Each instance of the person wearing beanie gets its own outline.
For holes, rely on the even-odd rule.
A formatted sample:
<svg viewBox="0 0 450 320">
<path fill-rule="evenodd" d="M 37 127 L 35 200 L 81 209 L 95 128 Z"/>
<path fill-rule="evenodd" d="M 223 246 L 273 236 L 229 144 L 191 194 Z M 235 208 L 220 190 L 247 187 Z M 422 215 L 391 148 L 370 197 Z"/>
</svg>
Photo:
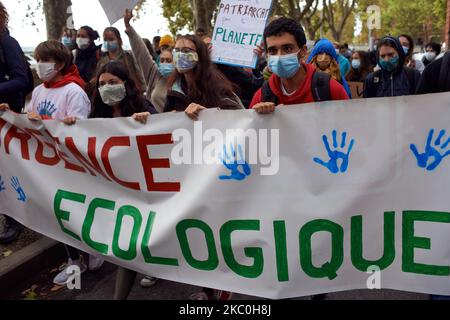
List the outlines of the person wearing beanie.
<svg viewBox="0 0 450 320">
<path fill-rule="evenodd" d="M 164 35 L 161 39 L 159 45 L 161 51 L 167 50 L 171 50 L 174 48 L 175 44 L 175 42 L 172 36 L 170 35 Z"/>
<path fill-rule="evenodd" d="M 313 64 L 316 68 L 318 70 L 329 74 L 337 81 L 342 85 L 347 93 L 347 94 L 351 99 L 351 91 L 346 81 L 344 76 L 342 76 L 339 62 L 338 61 L 338 55 L 334 46 L 328 39 L 322 39 L 317 42 L 307 60 L 307 63 Z"/>
</svg>

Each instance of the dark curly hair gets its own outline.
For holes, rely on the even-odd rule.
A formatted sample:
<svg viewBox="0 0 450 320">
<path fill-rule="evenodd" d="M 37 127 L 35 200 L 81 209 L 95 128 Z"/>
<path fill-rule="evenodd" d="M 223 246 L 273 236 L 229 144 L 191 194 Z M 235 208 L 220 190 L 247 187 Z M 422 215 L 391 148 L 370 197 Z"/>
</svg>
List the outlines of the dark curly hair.
<svg viewBox="0 0 450 320">
<path fill-rule="evenodd" d="M 113 108 L 110 106 L 105 104 L 102 99 L 99 92 L 99 79 L 102 74 L 109 73 L 119 78 L 124 82 L 126 90 L 126 98 L 120 102 L 119 107 L 122 117 L 131 117 L 133 114 L 147 111 L 145 98 L 142 93 L 140 93 L 135 84 L 135 83 L 130 75 L 128 70 L 122 62 L 118 61 L 112 61 L 103 66 L 97 73 L 95 85 L 96 90 L 94 91 L 92 99 L 92 110 L 89 118 L 113 118 Z"/>
<path fill-rule="evenodd" d="M 8 28 L 9 18 L 9 16 L 6 9 L 2 3 L 1 1 L 0 4 L 0 35 L 6 32 Z"/>
<path fill-rule="evenodd" d="M 266 38 L 273 36 L 278 36 L 284 33 L 290 34 L 294 36 L 297 42 L 298 47 L 301 48 L 307 43 L 306 36 L 303 28 L 301 24 L 292 19 L 284 17 L 282 17 L 272 21 L 265 29 L 264 32 L 264 41 L 266 49 L 267 45 Z"/>
</svg>

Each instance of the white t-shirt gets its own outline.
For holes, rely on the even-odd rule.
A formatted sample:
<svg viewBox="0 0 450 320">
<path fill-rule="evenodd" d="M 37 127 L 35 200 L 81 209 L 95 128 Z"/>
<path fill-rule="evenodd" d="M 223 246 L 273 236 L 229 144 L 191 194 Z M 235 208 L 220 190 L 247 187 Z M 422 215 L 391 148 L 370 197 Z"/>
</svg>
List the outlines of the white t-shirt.
<svg viewBox="0 0 450 320">
<path fill-rule="evenodd" d="M 88 118 L 91 108 L 91 104 L 87 95 L 81 87 L 74 83 L 71 83 L 59 88 L 46 88 L 43 84 L 35 88 L 32 94 L 32 98 L 27 111 L 30 112 L 34 112 L 45 117 L 57 120 L 63 120 L 67 117 L 76 117 L 81 120 Z"/>
</svg>

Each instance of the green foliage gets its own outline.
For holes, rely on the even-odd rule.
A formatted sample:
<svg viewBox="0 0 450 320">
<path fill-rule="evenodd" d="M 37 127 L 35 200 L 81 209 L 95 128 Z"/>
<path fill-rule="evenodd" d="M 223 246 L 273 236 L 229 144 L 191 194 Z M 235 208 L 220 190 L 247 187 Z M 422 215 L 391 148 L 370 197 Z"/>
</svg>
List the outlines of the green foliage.
<svg viewBox="0 0 450 320">
<path fill-rule="evenodd" d="M 195 22 L 192 9 L 191 8 L 188 0 L 162 0 L 162 5 L 163 13 L 164 17 L 168 20 L 169 28 L 172 34 L 176 35 L 180 30 L 186 28 L 190 31 L 194 31 L 195 27 Z"/>
<path fill-rule="evenodd" d="M 381 30 L 376 31 L 376 36 L 379 37 L 389 34 L 396 35 L 404 33 L 409 34 L 415 39 L 421 38 L 425 40 L 443 41 L 444 31 L 446 19 L 446 10 L 447 0 L 419 0 L 409 1 L 387 0 L 358 0 L 358 10 L 364 12 L 369 5 L 378 5 L 381 9 Z M 365 28 L 366 16 L 363 14 L 364 29 L 362 38 L 367 39 L 367 28 Z"/>
</svg>

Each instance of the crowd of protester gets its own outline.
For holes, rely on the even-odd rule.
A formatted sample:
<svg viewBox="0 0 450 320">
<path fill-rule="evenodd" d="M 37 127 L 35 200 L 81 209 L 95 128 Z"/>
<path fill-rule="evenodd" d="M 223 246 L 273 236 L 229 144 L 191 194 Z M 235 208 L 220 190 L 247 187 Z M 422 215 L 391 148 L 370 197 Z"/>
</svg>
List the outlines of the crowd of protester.
<svg viewBox="0 0 450 320">
<path fill-rule="evenodd" d="M 173 37 L 169 35 L 154 37 L 151 42 L 138 34 L 131 24 L 132 12 L 127 10 L 124 17 L 126 31 L 131 47 L 130 51 L 124 50 L 121 32 L 113 27 L 106 28 L 102 35 L 103 45 L 95 45 L 101 34 L 86 25 L 77 30 L 64 29 L 60 41 L 52 40 L 43 42 L 36 47 L 34 54 L 37 63 L 37 74 L 42 84 L 34 88 L 32 74 L 19 44 L 8 32 L 8 14 L 0 1 L 0 110 L 27 114 L 31 121 L 52 119 L 62 121 L 67 125 L 76 125 L 77 120 L 97 118 L 131 117 L 144 125 L 153 114 L 168 112 L 184 112 L 193 120 L 197 120 L 201 111 L 207 108 L 217 108 L 234 110 L 251 109 L 260 114 L 274 113 L 280 106 L 294 105 L 331 100 L 347 100 L 352 98 L 349 82 L 364 83 L 363 98 L 390 97 L 450 91 L 450 53 L 442 54 L 438 43 L 425 44 L 423 58 L 418 60 L 414 58 L 414 41 L 409 35 L 389 36 L 380 38 L 375 49 L 367 51 L 351 50 L 347 44 L 340 45 L 327 39 L 318 39 L 313 49 L 308 51 L 305 33 L 301 25 L 292 19 L 281 17 L 270 22 L 264 32 L 264 42 L 254 50 L 260 60 L 254 70 L 214 63 L 210 57 L 212 46 L 211 37 L 203 30 L 197 30 L 196 34 Z M 99 256 L 89 256 L 89 263 L 84 262 L 87 255 L 66 245 L 68 260 L 67 267 L 77 264 L 82 272 L 100 269 L 104 260 Z M 126 299 L 135 281 L 136 272 L 119 267 L 117 275 L 115 299 Z M 3 231 L 0 235 L 0 244 L 10 243 L 16 239 L 22 227 L 11 218 L 5 216 Z M 232 293 L 206 288 L 191 299 L 206 300 L 227 300 Z M 64 270 L 53 279 L 56 284 L 64 284 L 69 276 Z M 146 277 L 140 281 L 143 287 L 150 287 L 157 282 L 156 278 Z M 26 105 L 26 98 L 32 91 L 31 99 Z"/>
</svg>

